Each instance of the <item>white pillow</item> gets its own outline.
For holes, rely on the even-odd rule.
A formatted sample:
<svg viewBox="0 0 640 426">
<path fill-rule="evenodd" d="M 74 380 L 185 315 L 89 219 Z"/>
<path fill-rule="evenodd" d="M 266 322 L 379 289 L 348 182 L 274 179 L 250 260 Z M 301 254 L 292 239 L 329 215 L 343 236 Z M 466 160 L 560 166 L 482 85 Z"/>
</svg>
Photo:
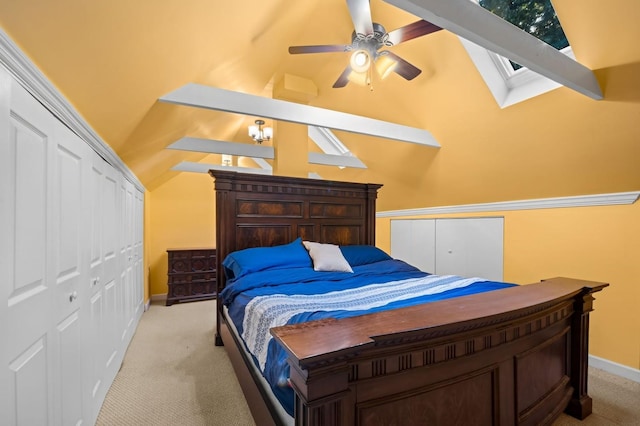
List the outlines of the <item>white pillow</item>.
<svg viewBox="0 0 640 426">
<path fill-rule="evenodd" d="M 325 244 L 307 241 L 303 241 L 303 244 L 308 251 L 313 263 L 314 271 L 327 271 L 348 272 L 353 273 L 352 268 L 344 257 L 338 245 L 330 244 Z"/>
</svg>

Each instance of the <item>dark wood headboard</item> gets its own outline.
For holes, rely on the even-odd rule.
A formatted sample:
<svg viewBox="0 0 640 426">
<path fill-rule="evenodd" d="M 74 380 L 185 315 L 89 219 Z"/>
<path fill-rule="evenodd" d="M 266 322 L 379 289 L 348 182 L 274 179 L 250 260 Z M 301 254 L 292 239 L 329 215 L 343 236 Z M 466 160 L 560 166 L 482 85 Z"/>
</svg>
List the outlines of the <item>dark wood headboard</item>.
<svg viewBox="0 0 640 426">
<path fill-rule="evenodd" d="M 275 176 L 271 176 L 212 170 L 208 172 L 215 179 L 216 205 L 216 245 L 218 262 L 222 262 L 229 253 L 251 247 L 265 247 L 286 244 L 300 237 L 306 240 L 343 245 L 364 244 L 375 245 L 375 218 L 377 191 L 383 185 L 355 183 Z M 219 290 L 224 288 L 224 281 L 219 281 Z M 218 277 L 224 275 L 218 264 Z"/>
</svg>

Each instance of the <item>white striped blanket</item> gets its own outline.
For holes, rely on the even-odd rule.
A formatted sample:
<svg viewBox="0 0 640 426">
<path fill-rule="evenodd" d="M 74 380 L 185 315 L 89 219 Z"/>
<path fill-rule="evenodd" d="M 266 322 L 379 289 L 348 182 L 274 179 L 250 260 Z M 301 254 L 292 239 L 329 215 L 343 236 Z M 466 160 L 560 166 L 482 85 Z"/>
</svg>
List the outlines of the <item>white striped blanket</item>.
<svg viewBox="0 0 640 426">
<path fill-rule="evenodd" d="M 242 336 L 248 348 L 258 361 L 263 372 L 266 364 L 268 344 L 272 338 L 269 331 L 273 327 L 284 325 L 295 315 L 306 312 L 325 311 L 356 311 L 372 309 L 394 302 L 437 293 L 468 286 L 476 282 L 487 281 L 482 278 L 465 278 L 449 275 L 445 276 L 429 275 L 428 276 L 378 284 L 372 284 L 357 288 L 312 295 L 292 295 L 278 294 L 255 297 L 246 305 L 243 323 L 243 331 Z"/>
</svg>

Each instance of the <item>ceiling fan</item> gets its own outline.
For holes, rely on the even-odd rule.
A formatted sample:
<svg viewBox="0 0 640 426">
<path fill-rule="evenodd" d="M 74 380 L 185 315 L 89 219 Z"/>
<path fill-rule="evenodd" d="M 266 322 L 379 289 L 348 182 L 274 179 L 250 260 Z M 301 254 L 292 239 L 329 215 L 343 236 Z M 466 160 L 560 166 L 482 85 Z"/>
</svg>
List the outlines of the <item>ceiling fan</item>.
<svg viewBox="0 0 640 426">
<path fill-rule="evenodd" d="M 441 28 L 424 20 L 420 20 L 389 32 L 379 23 L 372 22 L 369 0 L 346 0 L 347 4 L 354 26 L 351 44 L 345 45 L 329 45 L 289 46 L 289 54 L 299 54 L 337 52 L 353 52 L 349 64 L 334 84 L 332 88 L 340 88 L 345 86 L 351 81 L 370 85 L 372 69 L 374 66 L 382 79 L 394 71 L 407 80 L 411 80 L 420 74 L 421 70 L 392 52 L 388 50 L 380 50 L 442 29 Z"/>
</svg>

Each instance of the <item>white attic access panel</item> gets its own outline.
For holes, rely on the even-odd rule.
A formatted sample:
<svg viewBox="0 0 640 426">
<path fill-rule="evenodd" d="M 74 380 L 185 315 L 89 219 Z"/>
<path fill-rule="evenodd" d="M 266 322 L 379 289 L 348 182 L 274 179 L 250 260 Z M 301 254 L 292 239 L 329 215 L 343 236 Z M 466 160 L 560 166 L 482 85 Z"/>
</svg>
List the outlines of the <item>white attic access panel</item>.
<svg viewBox="0 0 640 426">
<path fill-rule="evenodd" d="M 479 217 L 473 218 L 391 219 L 391 255 L 417 267 L 423 271 L 439 275 L 459 275 L 465 277 L 479 277 L 496 281 L 503 281 L 503 239 L 504 217 Z"/>
</svg>

